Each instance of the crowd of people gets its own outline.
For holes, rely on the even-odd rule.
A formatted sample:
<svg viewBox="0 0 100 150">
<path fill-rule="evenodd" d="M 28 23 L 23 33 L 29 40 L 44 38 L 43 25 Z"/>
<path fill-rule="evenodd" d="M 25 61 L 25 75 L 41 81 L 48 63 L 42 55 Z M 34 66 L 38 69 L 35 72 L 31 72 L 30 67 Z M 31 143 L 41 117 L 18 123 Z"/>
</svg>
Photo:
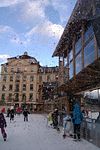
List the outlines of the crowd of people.
<svg viewBox="0 0 100 150">
<path fill-rule="evenodd" d="M 71 113 L 70 113 L 66 111 L 62 113 L 63 118 L 61 121 L 61 116 L 59 110 L 57 108 L 53 110 L 55 111 L 51 112 L 50 112 L 47 118 L 48 120 L 48 125 L 59 131 L 60 130 L 59 125 L 60 127 L 61 122 L 63 122 L 63 138 L 67 137 L 65 136 L 70 136 L 74 138 L 75 141 L 79 140 L 80 142 L 80 138 L 81 124 L 83 119 L 83 115 L 84 115 L 82 112 L 80 105 L 78 102 L 75 102 L 73 106 L 73 109 Z"/>
<path fill-rule="evenodd" d="M 15 110 L 19 109 L 17 110 L 19 111 L 15 111 L 14 107 L 12 106 L 10 106 L 12 107 L 7 109 L 7 113 L 6 117 L 9 117 L 10 118 L 10 122 L 14 121 L 14 117 L 16 114 L 16 112 L 17 112 L 18 115 L 22 113 L 24 117 L 24 121 L 28 121 L 28 114 L 30 114 L 28 110 L 27 109 L 26 107 L 22 112 L 22 109 L 18 108 Z M 3 109 L 5 108 L 1 109 L 0 114 L 0 127 L 2 136 L 5 142 L 7 138 L 7 134 L 5 130 L 5 129 L 7 126 L 7 125 L 4 113 L 5 113 L 5 109 Z"/>
<path fill-rule="evenodd" d="M 59 110 L 57 109 L 59 108 L 55 108 L 54 111 L 49 113 L 47 119 L 47 125 L 51 126 L 52 127 L 58 131 L 60 131 L 61 122 L 62 122 L 63 128 L 63 138 L 65 138 L 67 136 L 72 136 L 76 142 L 78 139 L 80 142 L 81 137 L 80 136 L 81 124 L 83 119 L 83 115 L 84 115 L 78 102 L 75 102 L 73 106 L 73 109 L 71 113 L 67 112 L 69 111 L 64 110 L 62 114 L 62 121 L 61 118 L 61 114 Z M 7 137 L 7 133 L 6 133 L 5 129 L 7 126 L 6 120 L 4 116 L 4 109 L 2 109 L 0 113 L 0 123 L 1 133 L 3 137 L 4 141 L 6 141 Z M 15 111 L 14 107 L 12 107 L 7 109 L 7 116 L 5 116 L 10 118 L 10 122 L 14 121 L 14 116 L 16 115 L 16 111 Z M 23 116 L 24 120 L 23 118 L 24 121 L 28 121 L 28 116 L 29 112 L 28 109 L 25 108 L 23 111 L 19 108 L 17 108 L 17 114 L 20 115 L 18 114 L 22 113 L 24 117 Z"/>
</svg>

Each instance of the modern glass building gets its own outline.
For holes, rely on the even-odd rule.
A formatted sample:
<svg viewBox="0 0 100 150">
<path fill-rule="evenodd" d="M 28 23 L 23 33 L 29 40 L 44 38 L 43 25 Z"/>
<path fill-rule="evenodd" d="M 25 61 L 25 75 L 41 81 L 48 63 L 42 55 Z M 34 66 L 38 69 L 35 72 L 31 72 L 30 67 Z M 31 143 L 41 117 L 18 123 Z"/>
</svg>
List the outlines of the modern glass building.
<svg viewBox="0 0 100 150">
<path fill-rule="evenodd" d="M 69 74 L 68 78 L 67 83 L 63 82 L 61 86 L 61 90 L 63 90 L 68 93 L 69 91 L 74 94 L 78 94 L 80 93 L 84 95 L 84 97 L 85 97 L 87 90 L 89 96 L 89 91 L 92 91 L 97 90 L 97 92 L 93 92 L 99 96 L 94 96 L 98 99 L 98 103 L 100 106 L 100 89 L 99 91 L 100 85 L 100 0 L 91 0 L 93 1 L 87 0 L 78 0 L 72 13 L 66 26 L 59 42 L 53 54 L 53 57 L 59 57 L 59 62 L 63 60 L 63 68 L 69 68 Z M 64 73 L 63 76 L 64 78 Z"/>
</svg>

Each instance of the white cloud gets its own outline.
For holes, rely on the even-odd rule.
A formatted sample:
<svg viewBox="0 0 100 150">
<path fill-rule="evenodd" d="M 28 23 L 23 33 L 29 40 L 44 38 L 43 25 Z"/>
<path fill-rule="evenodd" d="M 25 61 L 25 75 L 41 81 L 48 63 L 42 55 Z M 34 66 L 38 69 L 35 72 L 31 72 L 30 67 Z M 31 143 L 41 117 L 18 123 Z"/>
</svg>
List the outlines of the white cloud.
<svg viewBox="0 0 100 150">
<path fill-rule="evenodd" d="M 40 35 L 50 37 L 60 38 L 61 35 L 64 29 L 61 25 L 57 24 L 53 24 L 53 23 L 47 20 L 43 23 L 44 24 L 38 25 L 37 26 L 32 28 L 27 34 L 27 36 L 31 37 L 35 34 L 40 34 L 38 35 L 42 36 Z"/>
<path fill-rule="evenodd" d="M 70 1 L 68 0 L 51 0 L 51 3 L 55 10 L 57 10 L 59 14 L 62 25 L 63 23 L 64 22 L 68 20 L 70 16 L 71 10 L 73 10 L 74 4 L 77 0 L 73 0 L 75 1 L 71 0 Z"/>
<path fill-rule="evenodd" d="M 27 23 L 33 22 L 34 24 L 34 22 L 38 23 L 44 19 L 45 19 L 45 15 L 44 8 L 45 5 L 42 4 L 41 1 L 37 0 L 39 1 L 28 1 L 25 3 L 24 4 L 22 7 L 20 14 L 20 21 L 22 21 L 26 23 L 29 22 Z"/>
<path fill-rule="evenodd" d="M 31 41 L 32 40 L 28 38 L 26 39 L 23 38 L 25 37 L 21 38 L 20 35 L 18 35 L 16 36 L 11 38 L 10 41 L 11 42 L 15 44 L 17 44 L 27 46 Z"/>
<path fill-rule="evenodd" d="M 6 7 L 14 5 L 25 1 L 26 0 L 0 0 L 0 7 Z"/>
<path fill-rule="evenodd" d="M 5 38 L 5 35 L 7 39 L 5 39 L 11 42 L 11 43 L 16 44 L 22 45 L 23 44 L 25 46 L 30 43 L 31 39 L 30 38 L 26 38 L 25 36 L 25 32 L 24 34 L 18 34 L 12 27 L 8 26 L 6 26 L 0 25 L 0 38 L 3 38 L 4 35 Z M 2 35 L 3 33 L 3 36 Z"/>
<path fill-rule="evenodd" d="M 13 32 L 12 28 L 8 26 L 6 26 L 0 25 L 0 33 L 11 32 Z"/>
<path fill-rule="evenodd" d="M 5 54 L 1 54 L 0 57 L 0 62 L 6 62 L 8 60 L 6 59 L 10 57 L 10 55 Z"/>
</svg>

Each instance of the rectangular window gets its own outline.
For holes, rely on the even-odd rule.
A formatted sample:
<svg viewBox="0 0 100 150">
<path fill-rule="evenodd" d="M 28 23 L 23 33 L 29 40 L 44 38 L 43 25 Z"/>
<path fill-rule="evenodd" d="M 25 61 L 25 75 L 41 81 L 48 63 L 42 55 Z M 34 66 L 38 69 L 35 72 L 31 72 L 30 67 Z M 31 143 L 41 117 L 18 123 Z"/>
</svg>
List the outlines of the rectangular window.
<svg viewBox="0 0 100 150">
<path fill-rule="evenodd" d="M 6 86 L 4 84 L 2 87 L 2 91 L 6 91 Z"/>
<path fill-rule="evenodd" d="M 20 73 L 20 68 L 17 68 L 17 73 Z"/>
<path fill-rule="evenodd" d="M 30 84 L 30 91 L 33 91 L 33 84 Z"/>
<path fill-rule="evenodd" d="M 16 82 L 20 82 L 20 75 L 16 75 Z"/>
<path fill-rule="evenodd" d="M 23 84 L 23 91 L 26 91 L 26 84 Z"/>
<path fill-rule="evenodd" d="M 84 65 L 85 67 L 92 63 L 95 59 L 95 54 L 94 43 L 94 39 L 92 39 L 86 46 L 84 49 Z"/>
<path fill-rule="evenodd" d="M 30 76 L 30 82 L 33 82 L 34 80 L 34 76 Z"/>
<path fill-rule="evenodd" d="M 10 76 L 10 81 L 13 81 L 13 76 Z"/>
<path fill-rule="evenodd" d="M 9 93 L 8 101 L 11 102 L 12 100 L 12 93 Z"/>
<path fill-rule="evenodd" d="M 73 60 L 69 65 L 69 78 L 71 79 L 73 76 Z"/>
<path fill-rule="evenodd" d="M 23 76 L 23 81 L 26 81 L 26 76 Z"/>
<path fill-rule="evenodd" d="M 1 100 L 4 101 L 5 101 L 5 94 L 3 93 L 1 97 Z"/>
<path fill-rule="evenodd" d="M 14 72 L 14 68 L 11 68 L 11 72 Z"/>
<path fill-rule="evenodd" d="M 8 67 L 4 66 L 4 72 L 7 72 L 7 68 Z"/>
<path fill-rule="evenodd" d="M 92 24 L 91 27 L 90 25 L 84 35 L 85 42 L 91 38 L 94 34 Z"/>
<path fill-rule="evenodd" d="M 70 62 L 73 58 L 73 54 L 72 49 L 69 54 L 69 64 Z"/>
<path fill-rule="evenodd" d="M 12 91 L 13 89 L 13 85 L 9 85 L 9 91 Z"/>
<path fill-rule="evenodd" d="M 76 60 L 76 74 L 80 72 L 82 69 L 82 61 L 81 52 L 77 55 Z"/>
<path fill-rule="evenodd" d="M 34 68 L 31 68 L 31 72 L 34 72 Z"/>
<path fill-rule="evenodd" d="M 16 84 L 15 87 L 15 91 L 18 92 L 19 92 L 19 84 Z"/>
<path fill-rule="evenodd" d="M 3 81 L 6 81 L 7 80 L 7 76 L 5 75 L 4 74 Z"/>
<path fill-rule="evenodd" d="M 47 75 L 47 81 L 50 81 L 50 77 L 51 76 Z"/>
<path fill-rule="evenodd" d="M 25 102 L 26 102 L 26 94 L 24 92 L 22 95 L 22 101 Z"/>
<path fill-rule="evenodd" d="M 15 101 L 18 102 L 19 100 L 19 93 L 15 93 Z"/>
<path fill-rule="evenodd" d="M 76 43 L 75 46 L 75 55 L 81 50 L 82 46 L 82 42 L 81 39 L 82 41 L 81 37 Z"/>
<path fill-rule="evenodd" d="M 30 101 L 34 100 L 33 99 L 33 93 L 30 93 L 29 98 Z"/>
<path fill-rule="evenodd" d="M 39 80 L 41 83 L 42 79 L 42 76 L 39 76 Z"/>
</svg>

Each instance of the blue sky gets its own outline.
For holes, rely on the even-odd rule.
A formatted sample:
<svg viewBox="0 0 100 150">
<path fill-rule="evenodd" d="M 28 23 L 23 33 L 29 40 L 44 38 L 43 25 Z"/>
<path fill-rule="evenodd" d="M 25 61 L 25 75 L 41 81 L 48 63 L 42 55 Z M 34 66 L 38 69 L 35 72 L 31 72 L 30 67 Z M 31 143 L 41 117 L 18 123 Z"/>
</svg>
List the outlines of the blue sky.
<svg viewBox="0 0 100 150">
<path fill-rule="evenodd" d="M 0 0 L 0 64 L 5 63 L 7 58 L 19 55 L 22 55 L 27 50 L 28 54 L 34 57 L 39 61 L 41 65 L 46 66 L 54 66 L 58 65 L 58 59 L 54 58 L 52 58 L 52 55 L 59 40 L 66 24 L 76 3 L 76 0 Z"/>
</svg>

